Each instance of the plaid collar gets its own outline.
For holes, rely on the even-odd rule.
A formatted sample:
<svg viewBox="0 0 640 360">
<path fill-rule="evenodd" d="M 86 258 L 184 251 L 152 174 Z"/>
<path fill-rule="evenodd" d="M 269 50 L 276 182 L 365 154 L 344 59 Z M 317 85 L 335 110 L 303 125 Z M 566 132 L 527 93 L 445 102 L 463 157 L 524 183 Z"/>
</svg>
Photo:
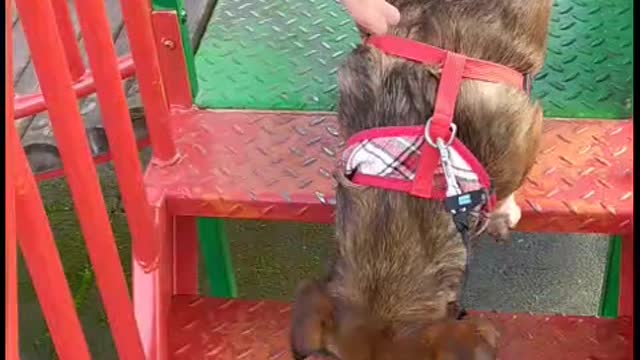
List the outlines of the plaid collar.
<svg viewBox="0 0 640 360">
<path fill-rule="evenodd" d="M 441 200 L 482 190 L 490 194 L 484 207 L 488 212 L 495 206 L 495 200 L 490 179 L 483 166 L 463 143 L 455 137 L 454 110 L 461 83 L 464 78 L 496 83 L 501 83 L 516 87 L 528 92 L 530 78 L 512 69 L 502 65 L 472 58 L 407 39 L 390 36 L 375 36 L 367 39 L 366 43 L 389 55 L 429 65 L 441 66 L 441 76 L 432 117 L 428 119 L 425 126 L 395 127 L 388 127 L 365 130 L 356 134 L 349 139 L 342 158 L 345 174 L 351 178 L 353 182 L 361 185 L 405 192 L 421 198 Z M 447 152 L 451 173 L 448 179 L 455 178 L 457 188 L 454 192 L 446 180 L 445 169 L 442 163 L 443 151 Z M 438 148 L 434 145 L 439 142 L 447 146 Z"/>
<path fill-rule="evenodd" d="M 411 192 L 419 170 L 420 159 L 423 154 L 423 149 L 430 146 L 425 142 L 424 127 L 388 127 L 363 131 L 352 137 L 348 142 L 342 157 L 345 173 L 353 182 L 364 185 L 405 192 Z M 449 155 L 456 180 L 462 193 L 466 193 L 483 189 L 489 189 L 491 185 L 489 178 L 482 166 L 464 145 L 456 139 L 448 148 Z M 422 197 L 440 200 L 456 195 L 448 189 L 441 161 L 438 156 L 434 173 L 431 194 Z"/>
</svg>

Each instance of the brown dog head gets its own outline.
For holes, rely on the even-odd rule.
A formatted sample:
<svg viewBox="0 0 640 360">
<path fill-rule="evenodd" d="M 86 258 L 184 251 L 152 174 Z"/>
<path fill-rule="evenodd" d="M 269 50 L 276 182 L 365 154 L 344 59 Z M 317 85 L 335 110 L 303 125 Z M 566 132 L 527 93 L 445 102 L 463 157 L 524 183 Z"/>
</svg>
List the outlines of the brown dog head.
<svg viewBox="0 0 640 360">
<path fill-rule="evenodd" d="M 428 325 L 409 324 L 393 328 L 384 322 L 370 317 L 366 313 L 341 302 L 330 295 L 326 283 L 316 282 L 305 283 L 300 289 L 293 308 L 291 339 L 291 348 L 294 359 L 303 360 L 315 355 L 323 355 L 334 359 L 349 360 L 474 360 L 495 359 L 498 333 L 489 322 L 476 319 L 468 319 L 462 320 L 448 319 Z"/>
</svg>

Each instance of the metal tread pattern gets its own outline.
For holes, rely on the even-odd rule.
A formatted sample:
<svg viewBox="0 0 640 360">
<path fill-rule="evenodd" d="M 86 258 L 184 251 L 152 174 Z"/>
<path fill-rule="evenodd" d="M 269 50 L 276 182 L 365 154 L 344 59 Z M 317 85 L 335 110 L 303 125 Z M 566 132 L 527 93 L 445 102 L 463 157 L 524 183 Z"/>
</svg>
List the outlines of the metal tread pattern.
<svg viewBox="0 0 640 360">
<path fill-rule="evenodd" d="M 182 157 L 178 163 L 169 167 L 149 166 L 145 179 L 150 199 L 154 202 L 168 201 L 169 210 L 174 214 L 207 217 L 329 223 L 333 222 L 334 184 L 332 175 L 341 145 L 335 115 L 327 113 L 293 113 L 194 110 L 173 115 L 172 123 L 175 140 Z M 516 196 L 524 214 L 518 229 L 522 231 L 601 233 L 621 234 L 630 231 L 633 205 L 632 180 L 632 158 L 633 126 L 631 122 L 583 121 L 562 121 L 546 120 L 541 151 L 527 180 Z"/>
<path fill-rule="evenodd" d="M 286 304 L 267 302 L 250 302 L 205 298 L 194 295 L 174 296 L 169 317 L 169 357 L 174 360 L 195 360 L 208 359 L 229 360 L 233 359 L 262 360 L 291 359 L 288 341 L 290 306 Z M 470 316 L 488 318 L 500 332 L 498 358 L 523 360 L 544 359 L 613 359 L 620 360 L 632 358 L 633 344 L 632 323 L 628 318 L 614 319 L 602 319 L 587 317 L 538 316 L 527 314 L 506 314 L 471 312 Z"/>
<path fill-rule="evenodd" d="M 353 49 L 360 40 L 358 33 L 349 17 L 345 15 L 340 5 L 335 0 L 226 0 L 219 1 L 203 38 L 195 60 L 201 90 L 195 100 L 198 105 L 205 108 L 228 108 L 278 110 L 330 110 L 334 107 L 337 86 L 335 78 L 339 61 Z"/>
<path fill-rule="evenodd" d="M 306 110 L 334 111 L 337 97 L 336 82 L 336 68 L 351 49 L 360 42 L 359 36 L 350 18 L 335 0 L 219 0 L 196 57 L 196 66 L 201 89 L 196 100 L 198 107 L 215 109 Z M 553 9 L 546 65 L 534 85 L 534 96 L 542 99 L 547 117 L 619 119 L 631 117 L 632 101 L 633 23 L 632 2 L 627 0 L 556 0 Z"/>
<path fill-rule="evenodd" d="M 632 1 L 622 0 L 602 0 L 598 1 L 576 0 L 555 0 L 552 14 L 547 57 L 543 71 L 538 76 L 534 86 L 534 95 L 543 99 L 546 116 L 556 117 L 612 119 L 628 118 L 632 115 L 633 67 L 633 20 Z"/>
</svg>

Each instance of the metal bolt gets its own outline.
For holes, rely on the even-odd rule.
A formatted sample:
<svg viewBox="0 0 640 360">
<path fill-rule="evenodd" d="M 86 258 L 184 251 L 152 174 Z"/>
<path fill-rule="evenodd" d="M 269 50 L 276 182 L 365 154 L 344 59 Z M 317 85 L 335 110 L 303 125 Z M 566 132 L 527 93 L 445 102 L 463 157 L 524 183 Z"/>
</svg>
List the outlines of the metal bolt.
<svg viewBox="0 0 640 360">
<path fill-rule="evenodd" d="M 174 41 L 170 39 L 164 39 L 163 38 L 162 43 L 166 48 L 173 50 L 174 49 L 176 45 Z"/>
</svg>

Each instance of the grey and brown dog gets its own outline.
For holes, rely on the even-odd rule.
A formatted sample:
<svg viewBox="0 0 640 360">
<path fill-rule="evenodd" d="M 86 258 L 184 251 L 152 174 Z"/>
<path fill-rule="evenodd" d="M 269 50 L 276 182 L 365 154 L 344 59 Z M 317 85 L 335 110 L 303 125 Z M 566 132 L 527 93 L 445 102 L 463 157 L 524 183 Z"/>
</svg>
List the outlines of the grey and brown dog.
<svg viewBox="0 0 640 360">
<path fill-rule="evenodd" d="M 342 360 L 403 359 L 494 359 L 498 333 L 489 323 L 471 319 L 457 320 L 459 308 L 458 303 L 465 274 L 467 252 L 449 214 L 445 211 L 441 202 L 415 198 L 405 193 L 358 186 L 338 173 L 336 220 L 337 250 L 328 276 L 324 280 L 307 282 L 299 290 L 293 310 L 291 345 L 295 359 L 302 359 L 316 353 L 328 353 Z M 545 57 L 551 0 L 396 0 L 390 2 L 399 9 L 402 17 L 400 22 L 389 33 L 476 58 L 504 65 L 524 74 L 535 74 L 541 70 Z M 519 219 L 519 211 L 512 195 L 520 187 L 533 164 L 541 135 L 543 115 L 541 107 L 521 90 L 500 84 L 465 80 L 459 93 L 454 119 L 458 127 L 458 136 L 484 166 L 492 180 L 500 205 L 491 217 L 488 231 L 503 238 Z M 348 138 L 361 130 L 389 126 L 424 124 L 432 114 L 439 76 L 438 69 L 386 55 L 367 45 L 358 48 L 347 58 L 339 73 L 340 99 L 338 117 L 343 138 Z"/>
</svg>

